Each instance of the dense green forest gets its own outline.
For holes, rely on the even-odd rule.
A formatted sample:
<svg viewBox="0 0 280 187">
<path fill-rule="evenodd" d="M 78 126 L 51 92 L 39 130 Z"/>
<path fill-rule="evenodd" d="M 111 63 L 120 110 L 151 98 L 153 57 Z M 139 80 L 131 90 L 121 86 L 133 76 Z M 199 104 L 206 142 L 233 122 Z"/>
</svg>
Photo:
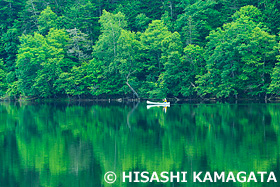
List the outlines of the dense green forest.
<svg viewBox="0 0 280 187">
<path fill-rule="evenodd" d="M 279 50 L 280 2 L 275 0 L 141 0 L 1 0 L 0 5 L 0 97 L 5 98 L 19 98 L 23 97 L 44 98 L 69 97 L 82 98 L 105 97 L 147 97 L 151 98 L 172 97 L 211 98 L 272 98 L 280 94 L 280 59 Z"/>
</svg>

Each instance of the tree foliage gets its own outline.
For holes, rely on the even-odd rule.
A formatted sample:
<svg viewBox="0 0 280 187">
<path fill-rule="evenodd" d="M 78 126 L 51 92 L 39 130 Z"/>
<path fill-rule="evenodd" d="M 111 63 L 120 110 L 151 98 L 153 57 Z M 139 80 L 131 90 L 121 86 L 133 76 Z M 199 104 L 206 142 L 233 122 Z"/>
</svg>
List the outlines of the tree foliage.
<svg viewBox="0 0 280 187">
<path fill-rule="evenodd" d="M 57 93 L 56 92 L 54 86 L 54 82 L 56 81 L 64 66 L 68 66 L 70 64 L 65 63 L 66 47 L 65 47 L 69 39 L 69 37 L 64 30 L 51 29 L 46 37 L 38 33 L 34 33 L 34 36 L 30 35 L 24 35 L 20 38 L 21 44 L 19 48 L 17 59 L 17 67 L 18 83 L 19 89 L 21 93 L 27 96 L 32 96 L 49 97 Z"/>
<path fill-rule="evenodd" d="M 265 97 L 279 95 L 279 56 L 279 37 L 275 37 L 279 30 L 279 10 L 280 4 L 275 1 L 267 0 L 254 1 L 250 0 L 218 1 L 207 0 L 133 1 L 124 0 L 116 1 L 67 1 L 58 0 L 54 1 L 22 0 L 18 1 L 6 0 L 0 3 L 1 16 L 0 49 L 0 57 L 3 61 L 1 68 L 5 73 L 1 73 L 4 87 L 1 94 L 16 97 L 25 96 L 36 97 L 104 97 L 109 95 L 119 97 L 127 96 L 152 97 L 171 97 L 213 98 Z"/>
<path fill-rule="evenodd" d="M 256 22 L 260 16 L 260 12 L 254 6 L 248 6 L 242 8 L 232 16 L 233 22 L 223 25 L 223 27 L 211 32 L 208 38 L 210 40 L 207 44 L 204 58 L 207 64 L 206 67 L 206 73 L 200 76 L 197 82 L 199 84 L 197 90 L 200 95 L 210 94 L 216 97 L 223 97 L 236 96 L 245 92 L 250 95 L 257 95 L 266 93 L 270 82 L 269 75 L 275 62 L 275 55 L 274 47 L 276 43 L 275 36 L 269 34 L 263 26 L 261 22 Z"/>
</svg>

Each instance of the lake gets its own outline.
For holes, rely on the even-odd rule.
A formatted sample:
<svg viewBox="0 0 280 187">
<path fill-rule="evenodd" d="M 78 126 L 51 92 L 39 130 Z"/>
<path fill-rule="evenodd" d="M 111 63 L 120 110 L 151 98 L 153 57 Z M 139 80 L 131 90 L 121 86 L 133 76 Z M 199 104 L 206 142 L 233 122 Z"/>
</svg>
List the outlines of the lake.
<svg viewBox="0 0 280 187">
<path fill-rule="evenodd" d="M 261 183 L 258 175 L 258 182 L 243 183 L 230 181 L 226 183 L 216 182 L 194 183 L 192 180 L 193 172 L 231 172 L 235 173 L 243 171 L 248 173 L 262 171 L 273 172 L 280 182 L 280 104 L 187 104 L 172 104 L 169 108 L 157 107 L 147 108 L 146 103 L 93 103 L 89 102 L 81 103 L 0 103 L 0 186 L 84 186 L 88 187 L 95 186 L 279 186 L 273 182 L 268 182 Z M 155 182 L 137 183 L 122 182 L 121 176 L 122 172 L 134 172 L 137 171 L 158 172 L 187 171 L 187 183 L 159 183 Z M 104 174 L 109 171 L 116 172 L 117 178 L 114 184 L 107 184 L 104 179 Z"/>
</svg>

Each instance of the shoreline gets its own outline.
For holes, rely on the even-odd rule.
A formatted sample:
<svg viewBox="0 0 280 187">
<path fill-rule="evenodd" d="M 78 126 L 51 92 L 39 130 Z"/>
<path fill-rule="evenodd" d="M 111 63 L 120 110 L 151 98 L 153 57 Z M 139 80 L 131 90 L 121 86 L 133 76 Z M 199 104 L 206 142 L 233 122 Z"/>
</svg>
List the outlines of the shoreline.
<svg viewBox="0 0 280 187">
<path fill-rule="evenodd" d="M 110 102 L 115 102 L 120 103 L 129 102 L 133 103 L 138 102 L 145 102 L 148 100 L 158 102 L 162 101 L 162 99 L 160 98 L 120 98 L 115 97 L 107 98 L 66 98 L 62 97 L 54 98 L 33 98 L 23 97 L 19 99 L 1 98 L 0 97 L 0 102 Z M 272 103 L 276 103 L 280 102 L 280 97 L 275 97 L 272 99 L 267 99 L 267 100 L 260 98 L 241 98 L 237 99 L 233 98 L 224 99 L 208 98 L 176 98 L 172 97 L 174 98 L 167 98 L 168 101 L 176 103 L 179 102 L 179 103 L 192 102 L 198 103 L 202 102 L 217 103 L 217 102 L 228 103 L 250 102 Z"/>
</svg>

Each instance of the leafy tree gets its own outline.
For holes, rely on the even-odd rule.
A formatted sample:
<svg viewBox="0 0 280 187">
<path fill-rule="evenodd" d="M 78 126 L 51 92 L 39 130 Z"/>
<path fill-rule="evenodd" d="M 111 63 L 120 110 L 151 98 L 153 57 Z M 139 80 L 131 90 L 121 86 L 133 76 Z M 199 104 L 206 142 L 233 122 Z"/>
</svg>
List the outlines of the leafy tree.
<svg viewBox="0 0 280 187">
<path fill-rule="evenodd" d="M 164 12 L 163 8 L 162 7 L 162 1 L 147 0 L 145 1 L 140 1 L 140 8 L 141 12 L 139 13 L 144 13 L 146 15 L 150 18 L 154 20 L 156 20 L 160 19 L 162 15 Z M 128 1 L 124 1 L 125 4 Z"/>
<path fill-rule="evenodd" d="M 25 1 L 23 0 L 4 0 L 0 2 L 0 13 L 1 11 L 0 20 L 1 18 L 0 29 L 1 27 L 0 35 L 4 34 L 8 29 L 8 28 L 12 27 L 15 20 L 17 20 L 19 15 L 17 14 L 23 9 Z"/>
<path fill-rule="evenodd" d="M 80 0 L 78 3 L 72 2 L 68 5 L 69 7 L 63 11 L 65 11 L 65 13 L 60 18 L 60 23 L 64 25 L 66 29 L 71 29 L 76 28 L 80 30 L 83 33 L 87 34 L 91 43 L 93 43 L 97 40 L 100 33 L 100 26 L 98 22 L 99 19 L 97 9 L 97 4 L 93 2 L 91 2 L 87 0 Z"/>
<path fill-rule="evenodd" d="M 140 35 L 141 49 L 141 54 L 140 58 L 142 62 L 143 72 L 139 79 L 143 81 L 141 89 L 141 93 L 144 95 L 157 96 L 158 94 L 162 94 L 160 90 L 160 80 L 159 82 L 160 75 L 164 70 L 164 60 L 162 56 L 166 51 L 168 47 L 170 41 L 169 40 L 172 34 L 167 28 L 161 20 L 154 20 L 149 25 L 145 32 Z"/>
<path fill-rule="evenodd" d="M 105 94 L 110 94 L 111 92 L 111 87 L 108 81 L 109 78 L 105 72 L 104 74 L 105 68 L 103 62 L 99 61 L 94 58 L 95 59 L 93 59 L 89 61 L 90 67 L 91 72 L 87 75 L 91 75 L 93 78 L 91 79 L 95 81 L 94 82 L 91 86 L 90 89 L 90 93 L 95 96 L 99 96 Z M 109 81 L 113 81 L 112 79 Z"/>
<path fill-rule="evenodd" d="M 29 96 L 33 96 L 48 97 L 52 96 L 56 93 L 54 87 L 54 82 L 58 77 L 61 72 L 64 65 L 64 59 L 66 52 L 65 47 L 69 39 L 69 37 L 64 30 L 51 29 L 46 37 L 34 32 L 34 36 L 30 35 L 24 35 L 20 38 L 21 44 L 19 49 L 19 53 L 17 59 L 17 65 L 18 83 L 19 89 L 24 95 Z"/>
<path fill-rule="evenodd" d="M 5 95 L 7 88 L 6 75 L 7 73 L 6 68 L 4 64 L 2 59 L 0 59 L 0 96 L 1 96 Z"/>
<path fill-rule="evenodd" d="M 99 88 L 106 90 L 105 93 L 113 93 L 118 94 L 123 91 L 119 89 L 123 83 L 123 79 L 120 78 L 120 74 L 118 72 L 117 56 L 119 51 L 119 47 L 118 42 L 121 32 L 127 25 L 124 14 L 120 12 L 116 14 L 110 13 L 104 10 L 102 15 L 100 19 L 101 29 L 102 34 L 100 35 L 98 40 L 93 48 L 93 54 L 103 65 L 99 67 L 103 73 L 103 78 L 105 78 L 107 83 Z M 103 84 L 105 83 L 100 83 Z"/>
<path fill-rule="evenodd" d="M 183 58 L 184 62 L 184 65 L 187 66 L 186 72 L 183 72 L 181 84 L 184 83 L 182 84 L 180 93 L 184 96 L 192 96 L 196 95 L 196 91 L 195 89 L 197 85 L 194 84 L 197 80 L 197 76 L 202 75 L 205 73 L 205 62 L 203 57 L 204 51 L 205 50 L 201 47 L 196 45 L 188 45 L 188 46 L 184 48 L 184 54 Z M 184 69 L 183 67 L 181 71 Z"/>
<path fill-rule="evenodd" d="M 190 15 L 187 21 L 187 24 L 188 25 L 184 26 L 182 30 L 184 31 L 185 35 L 184 34 L 185 40 L 185 42 L 187 45 L 190 44 L 198 43 L 199 41 L 199 36 L 197 28 L 197 24 L 196 26 L 195 24 L 192 17 Z"/>
<path fill-rule="evenodd" d="M 39 17 L 38 18 L 38 28 L 39 32 L 43 35 L 45 35 L 49 32 L 50 28 L 58 28 L 57 24 L 57 20 L 58 16 L 53 12 L 49 6 L 46 9 L 41 12 Z"/>
<path fill-rule="evenodd" d="M 112 62 L 113 62 L 117 55 L 118 46 L 117 43 L 119 36 L 120 38 L 121 30 L 123 29 L 127 26 L 127 22 L 126 22 L 124 14 L 120 12 L 116 14 L 114 14 L 110 13 L 105 10 L 104 9 L 103 14 L 100 18 L 101 30 L 102 34 L 99 37 L 99 39 L 94 47 L 94 54 L 98 59 L 103 61 L 106 65 L 108 65 Z M 113 65 L 114 67 L 114 62 Z"/>
<path fill-rule="evenodd" d="M 86 60 L 90 58 L 91 47 L 90 46 L 91 42 L 87 39 L 88 37 L 88 35 L 83 33 L 79 30 L 75 28 L 73 29 L 68 29 L 66 30 L 69 34 L 70 39 L 69 37 L 68 45 L 67 46 L 68 50 L 67 52 L 69 56 L 73 56 L 75 58 L 79 61 L 81 61 Z"/>
<path fill-rule="evenodd" d="M 179 96 L 194 96 L 196 93 L 195 89 L 196 85 L 195 84 L 197 75 L 201 75 L 204 73 L 205 65 L 203 55 L 204 50 L 200 46 L 194 45 L 189 45 L 182 50 L 182 42 L 180 47 L 180 35 L 175 33 L 174 34 L 177 38 L 177 42 L 176 40 L 171 43 L 167 54 L 168 54 L 167 58 L 165 65 L 165 70 L 163 73 L 163 79 L 167 90 L 170 95 Z"/>
<path fill-rule="evenodd" d="M 261 11 L 262 10 L 263 15 L 262 19 L 263 17 L 264 22 L 267 26 L 272 32 L 273 34 L 277 34 L 279 33 L 279 29 L 280 19 L 279 21 L 280 14 L 279 9 L 280 11 L 280 3 L 279 1 L 269 0 L 262 0 L 258 2 L 258 7 Z"/>
<path fill-rule="evenodd" d="M 271 73 L 271 82 L 268 89 L 269 93 L 276 95 L 279 95 L 280 91 L 280 63 L 279 64 L 280 60 L 280 56 L 278 51 L 277 60 L 277 62 L 274 67 L 272 72 Z M 278 42 L 277 50 L 279 51 L 280 49 L 280 45 Z"/>
<path fill-rule="evenodd" d="M 83 63 L 80 67 L 74 66 L 71 70 L 71 72 L 64 72 L 60 74 L 58 79 L 55 83 L 58 91 L 63 91 L 63 93 L 65 93 L 69 96 L 78 96 L 79 98 L 83 95 L 87 95 L 89 94 L 91 85 L 93 84 L 95 79 L 91 76 L 89 76 L 93 74 L 89 74 L 88 69 L 91 69 L 90 64 L 86 63 Z"/>
<path fill-rule="evenodd" d="M 174 32 L 174 23 L 171 16 L 170 17 L 170 13 L 167 11 L 162 15 L 161 19 L 165 25 L 168 29 L 170 31 Z"/>
<path fill-rule="evenodd" d="M 279 88 L 280 80 L 280 65 L 278 61 L 273 69 L 271 76 L 272 82 L 271 80 L 271 84 L 270 84 L 268 89 L 269 93 L 277 95 L 279 95 L 280 91 L 280 86 Z"/>
<path fill-rule="evenodd" d="M 20 17 L 18 21 L 21 26 L 22 26 L 21 30 L 26 34 L 29 34 L 35 31 L 38 31 L 38 18 L 40 14 L 40 8 L 42 11 L 45 7 L 44 5 L 44 8 L 40 1 L 36 0 L 27 0 L 26 3 L 24 10 L 21 12 L 20 13 Z"/>
<path fill-rule="evenodd" d="M 180 34 L 176 32 L 167 37 L 165 39 L 163 44 L 165 48 L 164 52 L 162 56 L 162 60 L 165 62 L 164 65 L 164 70 L 161 74 L 159 78 L 160 82 L 161 80 L 160 87 L 159 94 L 163 97 L 166 97 L 168 93 L 169 94 L 176 96 L 180 95 L 180 91 L 182 84 L 180 81 L 182 74 L 180 73 L 188 73 L 184 70 L 186 69 L 181 69 L 182 67 L 182 56 L 183 50 L 182 43 L 180 39 Z"/>
<path fill-rule="evenodd" d="M 200 0 L 194 1 L 190 0 L 182 1 L 182 2 L 179 6 L 185 10 L 182 14 L 178 15 L 177 22 L 175 27 L 178 32 L 182 35 L 183 42 L 187 44 L 197 44 L 201 46 L 205 45 L 205 39 L 209 34 L 211 30 L 215 29 L 220 26 L 224 23 L 223 14 L 219 12 L 218 5 L 217 1 L 206 0 L 208 1 Z"/>
<path fill-rule="evenodd" d="M 137 15 L 135 19 L 137 31 L 143 32 L 147 29 L 149 22 L 150 24 L 151 19 L 146 16 L 145 14 L 141 13 Z"/>
<path fill-rule="evenodd" d="M 138 23 L 139 18 L 140 18 L 140 22 L 146 22 L 147 18 L 144 13 L 139 13 L 143 11 L 141 11 L 141 5 L 143 2 L 137 0 L 135 1 L 125 1 L 125 4 L 121 4 L 116 8 L 115 12 L 122 12 L 125 16 L 127 20 L 127 25 L 130 31 L 138 31 L 142 29 Z M 140 16 L 140 17 L 137 16 L 141 15 Z"/>
<path fill-rule="evenodd" d="M 20 44 L 19 39 L 18 37 L 22 34 L 21 32 L 20 23 L 15 23 L 12 27 L 7 30 L 7 32 L 2 35 L 1 40 L 1 45 L 3 50 L 1 56 L 2 57 L 7 70 L 7 79 L 8 89 L 7 91 L 8 95 L 14 96 L 18 96 L 19 94 L 16 84 L 17 79 L 16 74 L 16 64 L 15 62 L 17 57 L 18 51 L 18 45 Z M 18 20 L 14 21 L 17 22 L 17 21 Z"/>
<path fill-rule="evenodd" d="M 6 95 L 17 97 L 21 94 L 31 96 L 47 97 L 67 95 L 81 97 L 92 95 L 96 96 L 109 94 L 119 96 L 133 93 L 142 97 L 187 97 L 198 96 L 222 98 L 235 97 L 267 97 L 267 94 L 278 95 L 278 74 L 279 64 L 276 58 L 277 42 L 279 29 L 280 3 L 274 0 L 163 0 L 159 1 L 121 0 L 92 1 L 84 0 L 43 0 L 1 0 L 0 5 L 1 14 L 0 33 L 0 57 L 3 61 L 5 75 Z"/>
<path fill-rule="evenodd" d="M 233 16 L 234 21 L 228 24 L 225 24 L 222 28 L 218 28 L 217 31 L 211 32 L 208 38 L 209 40 L 206 49 L 205 59 L 207 64 L 206 66 L 207 72 L 203 75 L 199 77 L 197 90 L 200 95 L 212 94 L 216 97 L 228 97 L 232 95 L 236 96 L 242 92 L 254 96 L 259 96 L 265 94 L 270 81 L 269 74 L 275 62 L 274 57 L 275 36 L 271 35 L 264 30 L 266 30 L 261 23 L 254 22 L 261 18 L 259 18 L 260 13 L 258 9 L 252 6 L 247 6 L 242 8 L 237 12 Z"/>
<path fill-rule="evenodd" d="M 124 30 L 122 30 L 118 42 L 119 48 L 117 56 L 118 70 L 124 80 L 125 80 L 126 84 L 137 97 L 139 97 L 138 94 L 130 84 L 129 81 L 137 81 L 135 76 L 132 75 L 141 71 L 140 63 L 139 62 L 136 55 L 139 51 L 140 43 L 136 38 L 136 34 L 132 32 Z"/>
<path fill-rule="evenodd" d="M 148 71 L 144 71 L 147 73 L 151 76 L 150 80 L 155 81 L 158 76 L 163 68 L 163 65 L 161 61 L 161 56 L 163 49 L 162 41 L 172 33 L 164 26 L 164 25 L 162 21 L 158 20 L 154 20 L 140 37 L 143 53 L 143 58 L 145 58 L 145 65 L 144 65 L 147 70 Z M 154 75 L 151 75 L 152 71 Z"/>
</svg>

